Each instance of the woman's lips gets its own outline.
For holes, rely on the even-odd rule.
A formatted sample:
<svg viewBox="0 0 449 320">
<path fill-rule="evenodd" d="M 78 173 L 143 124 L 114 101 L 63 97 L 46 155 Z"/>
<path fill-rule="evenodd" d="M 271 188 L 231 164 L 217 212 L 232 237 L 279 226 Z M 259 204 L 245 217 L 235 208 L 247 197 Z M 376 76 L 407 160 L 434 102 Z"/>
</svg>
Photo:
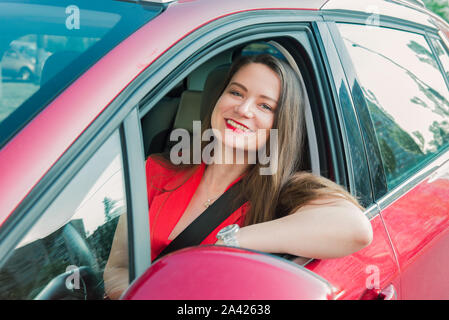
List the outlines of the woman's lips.
<svg viewBox="0 0 449 320">
<path fill-rule="evenodd" d="M 226 127 L 229 129 L 233 130 L 234 132 L 241 133 L 245 133 L 252 132 L 249 128 L 242 124 L 232 119 L 225 119 Z"/>
</svg>

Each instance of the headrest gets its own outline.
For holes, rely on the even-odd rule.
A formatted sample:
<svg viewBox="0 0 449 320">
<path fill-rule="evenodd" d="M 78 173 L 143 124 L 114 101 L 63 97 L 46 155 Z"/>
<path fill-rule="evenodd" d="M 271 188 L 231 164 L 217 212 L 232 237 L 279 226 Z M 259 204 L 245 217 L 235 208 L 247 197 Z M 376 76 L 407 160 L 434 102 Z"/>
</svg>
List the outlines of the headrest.
<svg viewBox="0 0 449 320">
<path fill-rule="evenodd" d="M 208 76 L 205 83 L 201 101 L 200 116 L 202 121 L 209 111 L 211 109 L 214 107 L 213 102 L 217 99 L 221 92 L 224 88 L 224 83 L 230 69 L 230 64 L 226 64 L 218 67 L 211 71 Z"/>
<path fill-rule="evenodd" d="M 62 70 L 73 60 L 80 55 L 80 52 L 74 51 L 60 51 L 53 54 L 47 58 L 43 67 L 41 75 L 41 81 L 40 79 L 41 86 L 44 84 Z"/>
<path fill-rule="evenodd" d="M 175 119 L 173 127 L 174 129 L 181 128 L 188 130 L 189 132 L 193 132 L 193 121 L 198 121 L 200 118 L 200 104 L 202 93 L 199 91 L 193 91 L 185 90 L 181 96 L 177 113 Z"/>
<path fill-rule="evenodd" d="M 187 78 L 187 90 L 199 91 L 203 91 L 205 85 L 206 79 L 206 75 L 210 74 L 214 70 L 219 66 L 224 64 L 228 64 L 232 62 L 232 56 L 233 50 L 229 49 L 217 55 L 212 59 L 208 60 L 202 64 L 189 74 Z"/>
</svg>

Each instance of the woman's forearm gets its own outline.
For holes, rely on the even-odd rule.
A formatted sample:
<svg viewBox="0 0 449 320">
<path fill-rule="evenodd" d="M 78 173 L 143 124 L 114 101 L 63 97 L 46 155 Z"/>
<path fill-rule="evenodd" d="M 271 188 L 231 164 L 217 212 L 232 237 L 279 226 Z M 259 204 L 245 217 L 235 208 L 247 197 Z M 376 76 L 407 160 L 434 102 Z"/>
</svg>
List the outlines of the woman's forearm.
<svg viewBox="0 0 449 320">
<path fill-rule="evenodd" d="M 322 259 L 341 257 L 355 252 L 370 244 L 372 237 L 372 231 L 370 222 L 356 206 L 345 200 L 337 200 L 333 203 L 324 205 L 309 205 L 304 207 L 292 214 L 282 218 L 241 228 L 237 236 L 240 246 L 245 248 L 274 253 L 286 253 L 305 257 Z"/>
</svg>

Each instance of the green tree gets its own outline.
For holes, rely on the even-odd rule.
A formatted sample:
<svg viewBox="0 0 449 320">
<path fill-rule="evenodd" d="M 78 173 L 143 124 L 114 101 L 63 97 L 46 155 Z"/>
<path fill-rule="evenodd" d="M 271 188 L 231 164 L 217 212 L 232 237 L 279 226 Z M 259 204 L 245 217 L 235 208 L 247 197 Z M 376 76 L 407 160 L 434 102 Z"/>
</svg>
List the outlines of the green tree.
<svg viewBox="0 0 449 320">
<path fill-rule="evenodd" d="M 441 17 L 448 22 L 449 22 L 449 5 L 447 0 L 423 0 L 424 3 L 429 10 L 435 13 Z"/>
<path fill-rule="evenodd" d="M 116 200 L 112 200 L 111 198 L 105 197 L 103 200 L 104 207 L 105 221 L 106 223 L 112 220 L 113 216 L 114 208 L 116 206 L 117 202 Z"/>
</svg>

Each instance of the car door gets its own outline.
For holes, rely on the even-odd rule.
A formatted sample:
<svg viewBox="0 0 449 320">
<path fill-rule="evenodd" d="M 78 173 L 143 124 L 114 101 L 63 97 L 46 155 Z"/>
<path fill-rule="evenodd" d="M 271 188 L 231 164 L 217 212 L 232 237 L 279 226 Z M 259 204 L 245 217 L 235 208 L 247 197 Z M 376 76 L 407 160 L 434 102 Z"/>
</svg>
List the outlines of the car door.
<svg viewBox="0 0 449 320">
<path fill-rule="evenodd" d="M 338 135 L 339 139 L 333 138 L 334 149 L 329 151 L 331 159 L 337 159 L 341 157 L 343 165 L 339 165 L 335 160 L 329 165 L 341 175 L 346 175 L 348 180 L 347 189 L 355 195 L 366 209 L 365 214 L 370 221 L 373 229 L 373 241 L 369 246 L 349 256 L 336 259 L 314 260 L 307 264 L 306 268 L 318 274 L 329 281 L 333 286 L 337 299 L 396 299 L 400 290 L 399 273 L 393 250 L 391 246 L 387 232 L 374 199 L 374 191 L 371 179 L 376 179 L 367 160 L 372 152 L 371 146 L 366 144 L 362 124 L 363 120 L 355 108 L 356 102 L 351 92 L 351 82 L 347 80 L 334 38 L 331 22 L 318 21 L 313 24 L 317 50 L 317 60 L 330 81 L 322 81 L 323 85 L 328 86 L 331 95 L 329 104 L 325 106 L 327 114 L 333 114 L 334 120 L 330 121 L 331 117 L 324 117 L 317 120 L 322 122 L 321 126 L 328 127 L 327 135 L 331 138 Z M 332 154 L 339 151 L 340 155 Z"/>
<path fill-rule="evenodd" d="M 376 193 L 376 200 L 393 246 L 400 270 L 401 299 L 448 299 L 449 282 L 446 273 L 449 262 L 449 182 L 448 178 L 449 116 L 449 95 L 447 78 L 440 61 L 436 56 L 436 52 L 447 60 L 447 52 L 436 34 L 437 30 L 425 32 L 423 27 L 413 27 L 354 24 L 348 21 L 336 24 L 341 41 L 341 56 L 349 62 L 348 74 L 354 79 L 351 93 L 363 96 L 356 106 L 359 110 L 367 110 L 371 120 L 365 124 L 374 129 L 375 134 L 368 137 L 373 145 L 377 143 L 387 188 Z M 377 159 L 371 166 L 376 166 Z"/>
<path fill-rule="evenodd" d="M 367 292 L 374 292 L 373 297 L 393 283 L 399 289 L 396 261 L 385 229 L 373 198 L 371 185 L 367 181 L 369 174 L 363 142 L 349 91 L 341 65 L 331 61 L 338 61 L 337 54 L 326 25 L 322 23 L 319 14 L 308 13 L 303 15 L 299 11 L 294 15 L 285 16 L 279 12 L 266 13 L 259 11 L 229 15 L 225 19 L 217 19 L 183 39 L 160 58 L 162 62 L 154 65 L 165 65 L 159 72 L 168 76 L 151 86 L 146 82 L 148 94 L 140 104 L 143 130 L 152 123 L 150 118 L 156 116 L 158 107 L 169 108 L 159 103 L 164 95 L 170 94 L 177 84 L 192 81 L 183 79 L 197 69 L 203 72 L 202 63 L 206 64 L 208 59 L 234 46 L 250 41 L 276 39 L 286 47 L 295 58 L 303 57 L 301 68 L 308 68 L 307 84 L 313 108 L 310 120 L 313 128 L 314 146 L 310 151 L 318 172 L 343 185 L 359 198 L 367 208 L 366 214 L 371 221 L 374 231 L 374 241 L 369 247 L 353 255 L 341 259 L 315 260 L 306 265 L 306 269 L 326 280 L 332 288 L 333 297 L 344 299 L 359 299 Z M 263 286 L 240 288 L 237 292 L 232 283 L 223 283 L 212 268 L 202 267 L 201 278 L 191 265 L 198 264 L 216 266 L 215 262 L 207 260 L 207 256 L 213 256 L 221 263 L 225 263 L 220 249 L 207 248 L 184 251 L 156 261 L 125 295 L 126 299 L 163 298 L 211 297 L 212 292 L 216 298 L 249 296 Z M 278 282 L 279 292 L 269 292 L 270 297 L 282 297 L 282 285 Z M 176 272 L 176 276 L 170 278 L 170 274 L 180 263 L 186 267 Z M 272 22 L 284 20 L 284 24 L 262 24 L 268 20 Z M 249 256 L 240 256 L 250 264 L 254 253 Z M 211 282 L 222 290 L 209 290 Z M 260 265 L 257 274 L 262 277 L 264 268 Z M 228 273 L 234 270 L 231 264 L 226 263 Z M 242 277 L 242 281 L 249 281 L 254 277 Z M 160 125 L 156 118 L 152 125 Z M 173 282 L 173 286 L 167 284 L 167 279 Z M 231 28 L 233 33 L 224 33 Z M 151 144 L 144 139 L 145 146 Z M 263 260 L 270 264 L 274 260 Z M 264 290 L 258 294 L 269 294 Z M 206 30 L 215 30 L 206 34 Z M 190 281 L 182 281 L 184 277 Z M 329 83 L 328 78 L 334 79 Z"/>
</svg>

